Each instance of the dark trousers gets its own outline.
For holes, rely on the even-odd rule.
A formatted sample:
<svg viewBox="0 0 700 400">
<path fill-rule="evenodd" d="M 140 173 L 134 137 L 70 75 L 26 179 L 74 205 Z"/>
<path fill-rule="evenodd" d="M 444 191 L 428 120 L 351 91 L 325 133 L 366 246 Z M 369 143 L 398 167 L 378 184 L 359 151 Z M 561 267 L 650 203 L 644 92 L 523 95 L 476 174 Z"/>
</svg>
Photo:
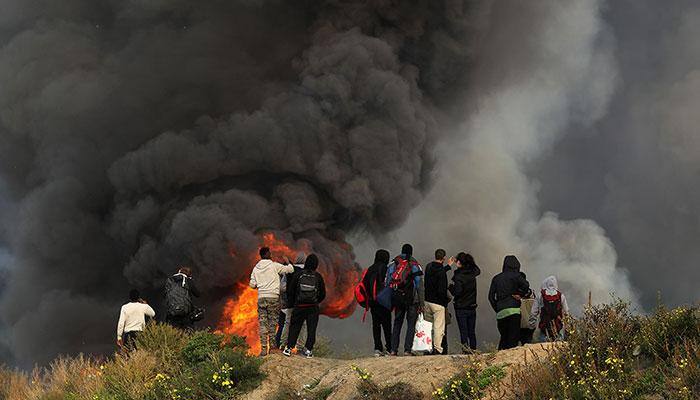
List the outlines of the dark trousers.
<svg viewBox="0 0 700 400">
<path fill-rule="evenodd" d="M 460 340 L 463 352 L 466 352 L 467 348 L 474 350 L 477 348 L 476 333 L 475 334 L 476 320 L 476 309 L 455 309 L 456 317 L 460 334 Z"/>
<path fill-rule="evenodd" d="M 500 335 L 500 339 L 498 349 L 500 350 L 513 348 L 518 346 L 520 335 L 521 314 L 514 314 L 497 320 L 497 325 Z"/>
<path fill-rule="evenodd" d="M 533 329 L 525 328 L 521 328 L 520 330 L 519 341 L 521 345 L 532 343 L 534 331 L 536 331 Z"/>
<path fill-rule="evenodd" d="M 406 319 L 407 325 L 404 347 L 404 352 L 411 352 L 417 319 L 417 311 L 418 305 L 416 304 L 409 305 L 411 306 L 396 309 L 394 313 L 394 319 L 392 333 L 391 352 L 398 353 L 398 349 L 400 342 L 400 336 L 404 319 Z"/>
<path fill-rule="evenodd" d="M 305 307 L 296 307 L 293 309 L 290 323 L 289 334 L 287 341 L 288 344 L 292 344 L 297 342 L 303 323 L 306 322 L 307 330 L 307 338 L 305 348 L 311 351 L 312 350 L 316 340 L 316 332 L 318 324 L 320 312 L 319 307 L 317 306 Z"/>
<path fill-rule="evenodd" d="M 391 311 L 380 305 L 374 305 L 370 307 L 370 311 L 372 319 L 372 325 L 374 344 L 374 349 L 379 351 L 390 350 L 392 337 L 391 332 Z M 382 331 L 383 329 L 386 346 L 385 348 L 382 342 Z"/>
<path fill-rule="evenodd" d="M 122 336 L 123 344 L 124 348 L 128 351 L 131 351 L 136 350 L 136 340 L 138 333 L 138 331 L 131 331 L 129 332 L 124 332 Z"/>
<path fill-rule="evenodd" d="M 277 329 L 275 337 L 275 346 L 276 348 L 280 348 L 280 347 L 282 336 L 283 329 L 286 321 L 286 314 L 284 314 L 281 310 L 278 316 L 278 322 Z"/>
</svg>

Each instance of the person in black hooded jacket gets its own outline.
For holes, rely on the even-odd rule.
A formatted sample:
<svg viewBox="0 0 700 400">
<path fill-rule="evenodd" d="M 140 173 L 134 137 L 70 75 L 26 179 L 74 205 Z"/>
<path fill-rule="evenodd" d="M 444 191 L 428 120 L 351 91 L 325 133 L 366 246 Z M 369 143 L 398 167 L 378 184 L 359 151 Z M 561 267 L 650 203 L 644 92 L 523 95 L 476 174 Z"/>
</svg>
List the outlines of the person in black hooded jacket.
<svg viewBox="0 0 700 400">
<path fill-rule="evenodd" d="M 497 314 L 497 324 L 500 335 L 499 350 L 512 348 L 518 346 L 519 341 L 520 325 L 521 316 L 520 311 L 522 297 L 530 296 L 532 292 L 524 274 L 520 273 L 520 263 L 514 255 L 509 255 L 504 258 L 503 271 L 495 276 L 492 280 L 488 296 L 489 301 L 492 307 Z"/>
<path fill-rule="evenodd" d="M 376 251 L 374 263 L 368 269 L 363 278 L 364 287 L 368 290 L 368 297 L 369 305 L 372 321 L 372 326 L 374 345 L 374 352 L 375 356 L 382 356 L 388 354 L 391 348 L 391 311 L 383 306 L 377 303 L 374 296 L 384 288 L 384 280 L 387 273 L 387 266 L 390 258 L 390 254 L 387 250 L 381 249 Z M 385 346 L 382 342 L 382 329 L 384 334 Z"/>
<path fill-rule="evenodd" d="M 476 279 L 480 274 L 480 269 L 470 254 L 460 252 L 456 258 L 450 259 L 450 263 L 456 263 L 456 267 L 449 289 L 454 297 L 454 307 L 460 333 L 460 340 L 462 347 L 464 353 L 467 348 L 474 350 L 477 348 L 476 336 L 475 332 L 477 300 L 477 283 Z"/>
</svg>

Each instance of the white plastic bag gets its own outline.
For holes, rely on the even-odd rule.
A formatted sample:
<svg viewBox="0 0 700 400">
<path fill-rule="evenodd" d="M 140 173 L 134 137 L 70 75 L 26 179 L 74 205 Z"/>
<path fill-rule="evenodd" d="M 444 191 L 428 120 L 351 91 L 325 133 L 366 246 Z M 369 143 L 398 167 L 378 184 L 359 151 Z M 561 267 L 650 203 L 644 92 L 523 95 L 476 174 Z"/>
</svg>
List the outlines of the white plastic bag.
<svg viewBox="0 0 700 400">
<path fill-rule="evenodd" d="M 425 320 L 422 312 L 418 317 L 416 324 L 414 337 L 412 349 L 414 351 L 432 351 L 433 347 L 432 336 L 432 323 Z"/>
</svg>

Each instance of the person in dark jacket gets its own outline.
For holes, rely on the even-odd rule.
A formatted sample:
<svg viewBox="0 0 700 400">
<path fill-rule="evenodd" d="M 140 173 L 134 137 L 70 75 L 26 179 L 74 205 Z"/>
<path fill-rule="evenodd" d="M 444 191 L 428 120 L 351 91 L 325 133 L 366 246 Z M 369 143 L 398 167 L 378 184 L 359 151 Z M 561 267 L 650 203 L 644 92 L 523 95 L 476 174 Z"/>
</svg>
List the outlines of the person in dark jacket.
<svg viewBox="0 0 700 400">
<path fill-rule="evenodd" d="M 509 255 L 505 257 L 503 265 L 503 271 L 495 276 L 492 280 L 488 296 L 489 301 L 492 307 L 497 314 L 497 324 L 500 335 L 499 350 L 512 348 L 518 346 L 519 340 L 521 320 L 520 310 L 522 297 L 531 296 L 532 292 L 530 288 L 529 284 L 524 275 L 520 273 L 520 263 L 514 255 Z"/>
<path fill-rule="evenodd" d="M 435 353 L 443 354 L 444 350 L 442 346 L 445 331 L 446 311 L 450 299 L 448 293 L 448 282 L 447 273 L 450 269 L 449 265 L 444 265 L 446 254 L 445 250 L 438 248 L 435 252 L 435 260 L 427 264 L 425 270 L 425 306 L 433 313 L 433 344 Z"/>
<path fill-rule="evenodd" d="M 291 356 L 292 345 L 296 343 L 304 322 L 306 323 L 307 331 L 307 338 L 305 346 L 301 353 L 307 358 L 311 358 L 313 349 L 316 339 L 316 332 L 318 324 L 320 312 L 319 305 L 326 297 L 325 283 L 321 274 L 317 272 L 318 264 L 318 257 L 314 254 L 310 254 L 306 259 L 303 269 L 293 274 L 287 284 L 287 298 L 288 306 L 293 308 L 287 342 L 287 346 L 283 352 L 284 356 Z"/>
<path fill-rule="evenodd" d="M 384 281 L 387 271 L 387 267 L 390 257 L 389 251 L 382 249 L 376 251 L 374 262 L 368 269 L 364 276 L 363 281 L 364 286 L 368 291 L 368 299 L 372 322 L 372 326 L 374 345 L 374 352 L 375 356 L 382 356 L 387 355 L 391 347 L 391 311 L 376 302 L 375 293 L 379 293 L 384 287 Z M 385 342 L 382 344 L 382 332 L 383 330 Z"/>
<path fill-rule="evenodd" d="M 166 307 L 168 311 L 166 315 L 166 322 L 175 327 L 181 329 L 190 329 L 193 325 L 192 313 L 195 311 L 192 299 L 192 297 L 199 297 L 200 293 L 193 282 L 191 269 L 188 267 L 181 267 L 176 274 L 170 277 L 166 283 Z M 177 295 L 178 288 L 184 288 L 184 296 Z M 182 303 L 181 305 L 175 303 Z"/>
<path fill-rule="evenodd" d="M 456 258 L 450 259 L 450 263 L 454 263 L 456 267 L 449 289 L 454 298 L 453 304 L 460 334 L 460 341 L 462 345 L 462 352 L 466 353 L 467 349 L 476 350 L 477 346 L 476 335 L 475 331 L 476 325 L 477 291 L 477 283 L 476 279 L 480 274 L 480 269 L 471 255 L 461 251 Z"/>
</svg>

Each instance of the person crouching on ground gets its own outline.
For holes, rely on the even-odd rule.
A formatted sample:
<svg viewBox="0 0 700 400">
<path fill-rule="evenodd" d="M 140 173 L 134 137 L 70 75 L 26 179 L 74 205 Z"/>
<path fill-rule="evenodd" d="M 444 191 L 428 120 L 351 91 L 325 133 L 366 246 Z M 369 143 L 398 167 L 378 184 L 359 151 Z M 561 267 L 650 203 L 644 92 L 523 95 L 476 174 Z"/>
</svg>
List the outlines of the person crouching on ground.
<svg viewBox="0 0 700 400">
<path fill-rule="evenodd" d="M 435 252 L 435 260 L 427 264 L 425 268 L 425 306 L 433 313 L 433 340 L 434 354 L 444 354 L 442 344 L 445 331 L 446 313 L 446 309 L 449 303 L 447 271 L 452 267 L 444 265 L 446 254 L 445 250 L 438 248 Z"/>
<path fill-rule="evenodd" d="M 323 277 L 317 271 L 319 261 L 315 254 L 310 254 L 305 261 L 303 270 L 296 273 L 291 276 L 288 282 L 287 291 L 287 297 L 288 305 L 293 308 L 290 324 L 289 333 L 287 340 L 288 345 L 282 353 L 286 356 L 291 356 L 291 345 L 296 343 L 301 330 L 302 325 L 305 321 L 307 329 L 307 338 L 305 346 L 301 354 L 307 358 L 311 358 L 313 355 L 312 351 L 316 340 L 316 332 L 318 324 L 320 312 L 319 304 L 325 299 L 326 295 L 325 283 Z"/>
<path fill-rule="evenodd" d="M 262 247 L 259 252 L 261 259 L 254 267 L 250 279 L 250 287 L 258 290 L 258 308 L 259 332 L 261 347 L 260 357 L 268 354 L 274 345 L 274 337 L 276 330 L 278 316 L 281 310 L 280 301 L 280 275 L 294 272 L 294 268 L 289 261 L 284 265 L 271 260 L 271 253 L 269 247 Z"/>
<path fill-rule="evenodd" d="M 549 276 L 543 281 L 541 289 L 537 296 L 536 300 L 532 306 L 530 320 L 531 325 L 533 326 L 539 321 L 538 327 L 540 331 L 541 341 L 550 341 L 563 340 L 564 324 L 564 318 L 569 312 L 568 304 L 564 295 L 559 291 L 556 276 Z"/>
<path fill-rule="evenodd" d="M 499 350 L 508 349 L 518 346 L 519 340 L 521 320 L 520 309 L 521 303 L 520 299 L 531 295 L 531 290 L 528 282 L 520 271 L 520 263 L 514 255 L 508 255 L 504 259 L 502 272 L 493 277 L 488 296 L 489 301 L 496 314 L 498 330 L 500 334 L 500 339 L 498 347 Z"/>
<path fill-rule="evenodd" d="M 391 311 L 377 302 L 374 296 L 384 288 L 384 279 L 386 275 L 390 256 L 389 252 L 383 249 L 376 250 L 374 262 L 368 269 L 364 276 L 363 281 L 364 286 L 367 290 L 368 302 L 372 320 L 372 327 L 374 346 L 374 356 L 383 356 L 388 354 L 391 348 Z M 382 342 L 382 330 L 384 334 L 385 346 Z"/>
<path fill-rule="evenodd" d="M 138 290 L 131 290 L 129 296 L 129 302 L 123 305 L 121 309 L 117 327 L 117 345 L 121 348 L 131 351 L 136 349 L 136 338 L 138 333 L 142 332 L 145 327 L 146 317 L 155 318 L 155 312 L 144 300 L 140 298 L 140 294 Z"/>
<path fill-rule="evenodd" d="M 453 283 L 448 287 L 454 298 L 453 304 L 460 334 L 460 340 L 463 353 L 476 350 L 477 346 L 476 335 L 475 331 L 476 325 L 477 293 L 477 283 L 476 279 L 480 274 L 480 269 L 471 255 L 464 252 L 460 252 L 455 259 L 450 259 L 450 262 L 455 264 L 456 268 L 452 279 Z"/>
<path fill-rule="evenodd" d="M 412 351 L 413 341 L 418 314 L 422 312 L 424 305 L 424 289 L 422 276 L 423 272 L 419 263 L 412 257 L 413 248 L 409 243 L 402 246 L 401 254 L 394 259 L 387 269 L 387 275 L 384 283 L 392 288 L 392 306 L 394 310 L 394 320 L 392 330 L 392 343 L 390 355 L 394 356 L 398 355 L 402 325 L 405 318 L 407 325 L 404 347 L 404 355 L 415 355 Z"/>
</svg>

